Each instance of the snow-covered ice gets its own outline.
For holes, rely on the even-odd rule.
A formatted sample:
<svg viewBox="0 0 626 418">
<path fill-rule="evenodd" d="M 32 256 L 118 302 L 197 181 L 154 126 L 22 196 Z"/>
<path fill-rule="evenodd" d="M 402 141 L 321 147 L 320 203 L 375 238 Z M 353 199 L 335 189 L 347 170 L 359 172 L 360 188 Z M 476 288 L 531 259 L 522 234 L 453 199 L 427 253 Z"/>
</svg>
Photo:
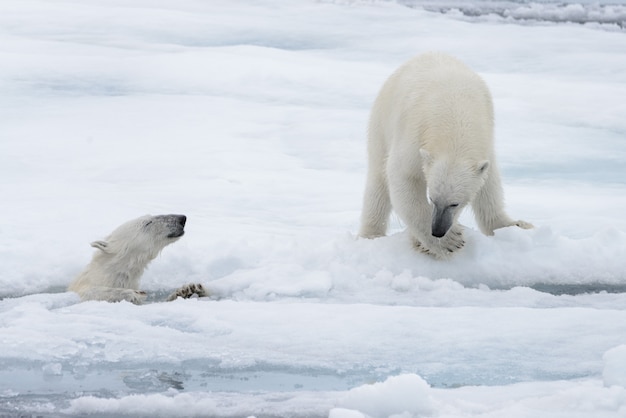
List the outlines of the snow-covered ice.
<svg viewBox="0 0 626 418">
<path fill-rule="evenodd" d="M 626 415 L 626 40 L 623 2 L 553 4 L 486 1 L 460 2 L 380 1 L 77 1 L 5 0 L 0 7 L 0 416 L 288 416 L 345 418 L 360 417 L 617 417 Z M 483 76 L 494 94 L 497 151 L 509 214 L 535 224 L 535 230 L 503 229 L 490 238 L 479 233 L 470 212 L 463 215 L 468 244 L 456 257 L 443 263 L 414 252 L 400 222 L 394 217 L 389 236 L 375 240 L 356 239 L 365 173 L 365 128 L 370 106 L 383 81 L 400 63 L 426 50 L 441 50 L 459 57 Z M 182 213 L 188 216 L 187 234 L 153 262 L 141 281 L 152 302 L 141 307 L 125 303 L 84 302 L 64 289 L 91 257 L 90 241 L 102 238 L 122 222 L 147 213 Z M 159 303 L 171 290 L 189 282 L 202 282 L 212 297 Z"/>
</svg>

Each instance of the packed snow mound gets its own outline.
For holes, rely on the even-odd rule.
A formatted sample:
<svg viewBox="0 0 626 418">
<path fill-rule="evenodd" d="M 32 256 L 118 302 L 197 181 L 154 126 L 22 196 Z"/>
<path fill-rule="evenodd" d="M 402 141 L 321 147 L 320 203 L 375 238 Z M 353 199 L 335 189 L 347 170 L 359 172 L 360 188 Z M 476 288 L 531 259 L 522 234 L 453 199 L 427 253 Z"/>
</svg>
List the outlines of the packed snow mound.
<svg viewBox="0 0 626 418">
<path fill-rule="evenodd" d="M 339 403 L 342 409 L 335 409 L 330 412 L 329 418 L 348 418 L 357 417 L 359 412 L 365 416 L 375 418 L 400 417 L 413 418 L 431 414 L 435 409 L 429 392 L 430 388 L 427 382 L 417 375 L 413 374 L 402 375 L 390 377 L 383 382 L 365 385 L 352 389 L 341 399 Z"/>
</svg>

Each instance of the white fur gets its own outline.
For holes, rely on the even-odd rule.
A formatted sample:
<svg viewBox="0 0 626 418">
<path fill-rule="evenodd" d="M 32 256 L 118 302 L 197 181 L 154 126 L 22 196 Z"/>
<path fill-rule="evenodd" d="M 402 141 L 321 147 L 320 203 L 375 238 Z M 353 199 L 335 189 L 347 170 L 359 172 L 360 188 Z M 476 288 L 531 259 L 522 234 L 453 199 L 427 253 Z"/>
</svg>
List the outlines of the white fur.
<svg viewBox="0 0 626 418">
<path fill-rule="evenodd" d="M 97 250 L 89 264 L 70 285 L 68 290 L 78 293 L 82 300 L 101 300 L 113 302 L 125 300 L 135 303 L 141 303 L 146 293 L 139 291 L 139 281 L 147 265 L 160 253 L 163 248 L 179 239 L 184 233 L 184 226 L 186 219 L 183 215 L 163 215 L 155 216 L 147 215 L 125 223 L 117 228 L 104 241 L 96 241 L 90 244 Z"/>
<path fill-rule="evenodd" d="M 385 235 L 390 212 L 392 207 L 410 230 L 417 248 L 436 257 L 445 257 L 464 246 L 462 228 L 456 221 L 465 205 L 471 205 L 481 232 L 492 236 L 495 229 L 513 225 L 530 229 L 532 224 L 513 220 L 504 212 L 502 188 L 494 154 L 493 139 L 493 106 L 488 88 L 480 77 L 455 58 L 439 53 L 427 53 L 412 59 L 397 70 L 384 84 L 373 106 L 370 118 L 368 144 L 369 163 L 360 232 L 361 236 L 371 238 Z M 433 216 L 437 225 L 447 231 L 441 239 L 434 236 Z M 449 230 L 442 226 L 445 219 L 451 222 Z M 435 216 L 438 207 L 441 211 Z"/>
</svg>

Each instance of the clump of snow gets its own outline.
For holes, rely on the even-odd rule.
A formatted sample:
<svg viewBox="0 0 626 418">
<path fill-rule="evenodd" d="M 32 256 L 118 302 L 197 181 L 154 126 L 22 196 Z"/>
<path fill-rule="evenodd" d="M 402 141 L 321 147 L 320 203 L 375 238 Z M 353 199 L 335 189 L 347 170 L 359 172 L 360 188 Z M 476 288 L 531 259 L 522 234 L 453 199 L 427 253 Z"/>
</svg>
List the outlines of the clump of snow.
<svg viewBox="0 0 626 418">
<path fill-rule="evenodd" d="M 360 386 L 351 390 L 339 402 L 341 408 L 330 412 L 330 418 L 351 418 L 357 412 L 373 418 L 400 417 L 412 418 L 431 414 L 435 409 L 431 398 L 429 384 L 420 377 L 414 373 L 390 377 L 383 382 Z"/>
<path fill-rule="evenodd" d="M 606 352 L 603 357 L 604 361 L 603 376 L 604 385 L 609 386 L 618 385 L 626 388 L 626 345 L 621 345 Z"/>
</svg>

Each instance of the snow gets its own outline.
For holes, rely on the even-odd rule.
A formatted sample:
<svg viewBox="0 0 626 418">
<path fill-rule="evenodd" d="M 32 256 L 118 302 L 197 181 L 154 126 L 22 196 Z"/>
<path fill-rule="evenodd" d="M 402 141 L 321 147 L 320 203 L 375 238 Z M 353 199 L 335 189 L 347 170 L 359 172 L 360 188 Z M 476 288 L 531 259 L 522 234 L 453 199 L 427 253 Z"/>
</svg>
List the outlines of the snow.
<svg viewBox="0 0 626 418">
<path fill-rule="evenodd" d="M 512 2 L 466 2 L 473 15 L 434 8 L 426 2 L 340 1 L 70 1 L 8 0 L 0 3 L 0 174 L 0 416 L 106 416 L 499 417 L 617 417 L 626 415 L 626 144 L 626 54 L 620 2 L 555 4 L 527 2 L 513 6 L 532 10 L 532 18 L 508 18 Z M 483 76 L 494 95 L 498 162 L 502 172 L 508 213 L 535 224 L 535 230 L 501 229 L 492 237 L 482 236 L 469 212 L 462 215 L 468 244 L 455 258 L 443 263 L 413 251 L 401 222 L 394 216 L 388 236 L 374 240 L 356 239 L 365 174 L 365 127 L 371 103 L 385 78 L 412 55 L 429 50 L 442 50 L 462 59 Z M 90 242 L 104 237 L 122 222 L 145 214 L 182 213 L 188 216 L 186 235 L 152 263 L 141 281 L 152 303 L 140 306 L 125 303 L 83 302 L 65 288 L 91 258 Z M 201 282 L 212 292 L 209 298 L 161 302 L 170 291 L 188 282 Z M 553 14 L 583 16 L 585 24 L 564 23 Z"/>
<path fill-rule="evenodd" d="M 626 387 L 626 345 L 621 345 L 610 350 L 605 353 L 604 358 L 603 380 L 606 386 L 619 386 Z"/>
<path fill-rule="evenodd" d="M 338 403 L 346 408 L 353 408 L 359 412 L 364 413 L 368 416 L 392 416 L 398 414 L 409 414 L 407 416 L 431 415 L 434 411 L 428 385 L 422 378 L 414 374 L 407 374 L 388 378 L 385 382 L 361 386 L 350 390 Z M 329 413 L 329 418 L 348 418 L 352 416 L 339 409 L 334 409 Z"/>
</svg>

